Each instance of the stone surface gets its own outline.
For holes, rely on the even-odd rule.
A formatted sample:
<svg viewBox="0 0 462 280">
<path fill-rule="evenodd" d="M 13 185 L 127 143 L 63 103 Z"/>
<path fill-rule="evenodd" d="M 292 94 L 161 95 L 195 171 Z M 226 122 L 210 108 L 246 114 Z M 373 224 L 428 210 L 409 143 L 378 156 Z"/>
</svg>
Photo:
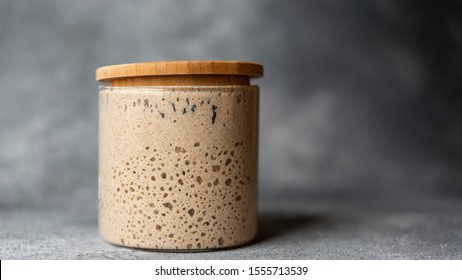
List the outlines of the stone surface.
<svg viewBox="0 0 462 280">
<path fill-rule="evenodd" d="M 99 237 L 95 209 L 61 207 L 59 208 L 45 207 L 41 209 L 3 209 L 0 213 L 0 259 L 462 259 L 462 204 L 460 199 L 450 198 L 415 197 L 411 198 L 338 197 L 318 196 L 308 198 L 264 199 L 261 204 L 260 232 L 256 241 L 248 246 L 227 250 L 196 253 L 173 253 L 128 249 L 107 244 Z"/>
</svg>

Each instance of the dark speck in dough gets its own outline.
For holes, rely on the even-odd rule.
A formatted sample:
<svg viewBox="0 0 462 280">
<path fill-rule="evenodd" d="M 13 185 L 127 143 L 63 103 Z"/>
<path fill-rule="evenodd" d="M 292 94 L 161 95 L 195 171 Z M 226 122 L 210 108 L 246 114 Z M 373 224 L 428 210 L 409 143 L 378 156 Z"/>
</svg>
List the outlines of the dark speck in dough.
<svg viewBox="0 0 462 280">
<path fill-rule="evenodd" d="M 216 105 L 212 105 L 212 124 L 214 124 L 216 119 L 217 113 L 217 109 L 218 107 Z"/>
</svg>

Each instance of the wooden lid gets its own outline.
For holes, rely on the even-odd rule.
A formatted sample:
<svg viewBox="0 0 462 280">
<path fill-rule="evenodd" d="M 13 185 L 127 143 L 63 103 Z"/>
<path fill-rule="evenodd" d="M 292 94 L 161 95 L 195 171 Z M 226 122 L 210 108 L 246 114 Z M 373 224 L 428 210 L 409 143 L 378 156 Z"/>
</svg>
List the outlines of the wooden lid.
<svg viewBox="0 0 462 280">
<path fill-rule="evenodd" d="M 263 66 L 259 64 L 249 62 L 210 60 L 204 61 L 177 61 L 155 62 L 148 62 L 114 65 L 101 67 L 96 70 L 96 80 L 107 82 L 116 79 L 137 78 L 163 76 L 186 76 L 190 75 L 197 76 L 209 76 L 213 75 L 224 76 L 234 76 L 259 77 L 263 76 Z"/>
</svg>

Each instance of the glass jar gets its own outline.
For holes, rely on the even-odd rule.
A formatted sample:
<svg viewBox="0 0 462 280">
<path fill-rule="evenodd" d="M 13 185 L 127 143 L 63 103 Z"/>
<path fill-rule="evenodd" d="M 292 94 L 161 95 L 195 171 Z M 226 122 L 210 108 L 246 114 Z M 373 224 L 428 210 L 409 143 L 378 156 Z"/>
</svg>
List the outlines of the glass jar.
<svg viewBox="0 0 462 280">
<path fill-rule="evenodd" d="M 242 245 L 251 241 L 257 234 L 257 167 L 258 145 L 258 87 L 250 84 L 250 78 L 263 76 L 263 68 L 259 64 L 233 61 L 180 61 L 176 62 L 155 62 L 115 65 L 98 68 L 96 72 L 97 80 L 108 84 L 99 88 L 99 225 L 101 237 L 110 243 L 122 246 L 164 250 L 208 250 Z"/>
</svg>

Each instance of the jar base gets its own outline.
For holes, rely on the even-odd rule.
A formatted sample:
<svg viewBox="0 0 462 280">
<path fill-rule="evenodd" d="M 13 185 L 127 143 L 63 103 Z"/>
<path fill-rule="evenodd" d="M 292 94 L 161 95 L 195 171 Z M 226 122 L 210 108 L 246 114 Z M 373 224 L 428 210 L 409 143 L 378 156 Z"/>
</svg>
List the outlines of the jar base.
<svg viewBox="0 0 462 280">
<path fill-rule="evenodd" d="M 102 239 L 108 244 L 116 247 L 128 249 L 135 249 L 135 250 L 151 252 L 156 253 L 199 253 L 219 251 L 231 250 L 239 248 L 253 244 L 257 238 L 257 233 L 252 238 L 245 242 L 240 244 L 229 246 L 209 248 L 197 249 L 198 248 L 192 249 L 180 249 L 158 248 L 148 248 L 135 246 L 131 246 L 123 245 L 111 242 L 103 238 Z"/>
</svg>

